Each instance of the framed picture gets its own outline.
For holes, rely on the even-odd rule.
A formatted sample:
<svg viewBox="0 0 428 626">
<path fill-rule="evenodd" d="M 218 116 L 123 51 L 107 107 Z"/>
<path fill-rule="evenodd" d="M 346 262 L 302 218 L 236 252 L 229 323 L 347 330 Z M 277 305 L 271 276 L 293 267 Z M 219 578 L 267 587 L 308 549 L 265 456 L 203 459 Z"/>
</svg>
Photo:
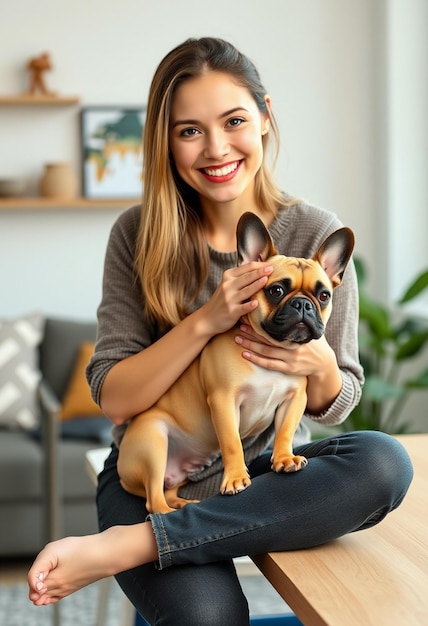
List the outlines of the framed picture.
<svg viewBox="0 0 428 626">
<path fill-rule="evenodd" d="M 145 119 L 145 108 L 130 108 L 118 106 L 88 106 L 81 109 L 82 172 L 82 187 L 84 196 L 93 199 L 113 199 L 140 198 L 142 193 L 142 136 Z"/>
</svg>

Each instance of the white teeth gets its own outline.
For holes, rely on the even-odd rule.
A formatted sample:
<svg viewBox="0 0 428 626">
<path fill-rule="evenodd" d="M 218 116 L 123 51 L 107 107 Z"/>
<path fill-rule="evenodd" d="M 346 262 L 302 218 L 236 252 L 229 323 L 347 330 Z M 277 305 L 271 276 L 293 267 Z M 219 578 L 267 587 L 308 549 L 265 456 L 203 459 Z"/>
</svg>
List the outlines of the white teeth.
<svg viewBox="0 0 428 626">
<path fill-rule="evenodd" d="M 229 164 L 221 168 L 217 168 L 213 169 L 209 168 L 204 168 L 205 173 L 210 176 L 218 177 L 225 176 L 230 173 L 236 170 L 238 166 L 239 162 L 235 162 L 230 164 Z"/>
</svg>

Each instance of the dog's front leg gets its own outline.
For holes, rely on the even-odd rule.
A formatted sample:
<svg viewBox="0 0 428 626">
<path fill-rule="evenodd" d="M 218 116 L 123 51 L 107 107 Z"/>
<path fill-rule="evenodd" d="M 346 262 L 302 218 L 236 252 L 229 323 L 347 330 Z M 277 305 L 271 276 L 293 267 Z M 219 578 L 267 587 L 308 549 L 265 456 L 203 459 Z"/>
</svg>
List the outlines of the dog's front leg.
<svg viewBox="0 0 428 626">
<path fill-rule="evenodd" d="M 290 392 L 291 396 L 288 402 L 286 400 L 278 407 L 275 418 L 276 433 L 272 457 L 272 469 L 276 472 L 292 472 L 297 471 L 306 466 L 308 462 L 306 458 L 298 455 L 294 455 L 293 448 L 293 439 L 299 423 L 305 410 L 307 401 L 306 388 L 307 382 L 306 378 L 302 378 L 301 384 L 295 389 Z"/>
<path fill-rule="evenodd" d="M 223 460 L 224 468 L 224 472 L 223 481 L 220 488 L 220 492 L 224 495 L 233 495 L 242 491 L 248 487 L 251 483 L 245 461 L 239 430 L 239 411 L 236 405 L 236 398 L 234 394 L 226 395 L 223 390 L 211 393 L 208 397 L 208 404 L 210 408 L 213 425 L 217 435 Z"/>
</svg>

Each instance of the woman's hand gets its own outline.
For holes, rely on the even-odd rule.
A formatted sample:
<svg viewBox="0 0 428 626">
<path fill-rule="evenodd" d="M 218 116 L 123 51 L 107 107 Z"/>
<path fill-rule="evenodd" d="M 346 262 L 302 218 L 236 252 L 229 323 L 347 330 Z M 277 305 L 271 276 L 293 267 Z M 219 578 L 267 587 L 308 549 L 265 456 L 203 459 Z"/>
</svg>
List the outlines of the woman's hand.
<svg viewBox="0 0 428 626">
<path fill-rule="evenodd" d="M 246 325 L 240 325 L 240 332 L 236 337 L 236 342 L 244 348 L 242 355 L 245 359 L 263 368 L 278 371 L 287 375 L 304 376 L 308 377 L 307 399 L 307 408 L 312 414 L 317 414 L 328 408 L 340 392 L 342 385 L 342 378 L 334 352 L 328 343 L 324 335 L 320 338 L 290 349 L 270 344 L 264 337 L 258 334 L 250 327 Z"/>
<path fill-rule="evenodd" d="M 225 271 L 221 283 L 207 303 L 188 316 L 154 343 L 144 350 L 118 362 L 108 372 L 101 389 L 101 404 L 104 412 L 114 424 L 120 424 L 153 405 L 171 386 L 196 357 L 214 335 L 224 332 L 234 326 L 241 316 L 256 308 L 259 303 L 252 298 L 266 283 L 273 269 L 268 263 L 254 262 Z"/>
<path fill-rule="evenodd" d="M 275 345 L 270 344 L 267 339 L 256 333 L 249 325 L 240 325 L 240 333 L 236 338 L 236 342 L 244 348 L 243 357 L 248 360 L 266 369 L 276 370 L 288 375 L 309 376 L 315 374 L 324 368 L 330 352 L 332 351 L 324 336 L 317 340 L 313 340 L 305 344 L 297 345 L 290 349 Z"/>
<path fill-rule="evenodd" d="M 237 323 L 241 317 L 255 309 L 258 305 L 257 300 L 253 299 L 254 294 L 265 286 L 270 275 L 273 271 L 273 267 L 267 263 L 259 262 L 253 262 L 226 270 L 223 275 L 222 281 L 210 299 L 199 311 L 206 325 L 206 332 L 212 336 L 227 331 Z"/>
</svg>

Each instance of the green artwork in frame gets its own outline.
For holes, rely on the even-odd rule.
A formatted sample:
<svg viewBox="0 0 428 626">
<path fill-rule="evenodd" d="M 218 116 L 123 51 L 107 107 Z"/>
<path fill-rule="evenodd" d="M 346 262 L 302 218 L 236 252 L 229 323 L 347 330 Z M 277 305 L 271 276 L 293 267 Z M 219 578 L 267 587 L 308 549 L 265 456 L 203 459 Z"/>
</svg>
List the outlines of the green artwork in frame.
<svg viewBox="0 0 428 626">
<path fill-rule="evenodd" d="M 140 198 L 142 193 L 142 138 L 145 116 L 145 108 L 132 108 L 116 106 L 92 106 L 81 109 L 82 168 L 82 187 L 84 196 L 91 199 L 113 199 Z"/>
</svg>

